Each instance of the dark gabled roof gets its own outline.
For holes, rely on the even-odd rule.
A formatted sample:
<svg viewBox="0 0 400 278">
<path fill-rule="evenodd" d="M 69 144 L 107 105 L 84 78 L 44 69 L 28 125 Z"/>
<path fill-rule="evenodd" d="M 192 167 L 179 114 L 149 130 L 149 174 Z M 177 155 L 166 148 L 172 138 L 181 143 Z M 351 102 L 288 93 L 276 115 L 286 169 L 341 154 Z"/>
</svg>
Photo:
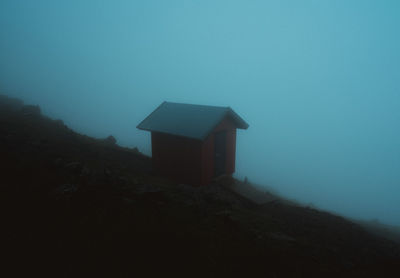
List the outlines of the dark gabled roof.
<svg viewBox="0 0 400 278">
<path fill-rule="evenodd" d="M 225 117 L 229 117 L 238 128 L 243 129 L 247 129 L 249 125 L 237 114 L 229 107 L 223 107 L 200 105 L 187 104 L 167 102 L 164 102 L 137 126 L 138 129 L 165 133 L 192 138 L 202 140 L 204 140 L 212 131 Z"/>
</svg>

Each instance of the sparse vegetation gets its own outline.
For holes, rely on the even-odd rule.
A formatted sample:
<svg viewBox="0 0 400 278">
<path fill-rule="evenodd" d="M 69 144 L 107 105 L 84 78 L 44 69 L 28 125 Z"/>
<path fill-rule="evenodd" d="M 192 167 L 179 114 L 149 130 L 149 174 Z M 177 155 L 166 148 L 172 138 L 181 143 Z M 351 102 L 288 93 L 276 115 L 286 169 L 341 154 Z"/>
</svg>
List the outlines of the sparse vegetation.
<svg viewBox="0 0 400 278">
<path fill-rule="evenodd" d="M 47 275 L 54 277 L 102 276 L 115 277 L 169 276 L 173 274 L 188 277 L 198 276 L 207 277 L 358 277 L 399 275 L 398 264 L 400 257 L 399 245 L 394 242 L 369 233 L 359 225 L 338 216 L 309 207 L 304 207 L 277 198 L 261 205 L 256 204 L 232 191 L 229 186 L 240 181 L 218 181 L 207 187 L 195 187 L 177 184 L 151 174 L 150 158 L 142 154 L 136 149 L 123 148 L 117 145 L 115 139 L 99 140 L 75 133 L 59 120 L 52 120 L 40 114 L 40 109 L 27 109 L 20 101 L 2 96 L 0 100 L 0 145 L 2 177 L 1 189 L 2 225 L 9 248 L 7 258 L 12 262 L 14 274 L 27 271 L 30 276 Z"/>
</svg>

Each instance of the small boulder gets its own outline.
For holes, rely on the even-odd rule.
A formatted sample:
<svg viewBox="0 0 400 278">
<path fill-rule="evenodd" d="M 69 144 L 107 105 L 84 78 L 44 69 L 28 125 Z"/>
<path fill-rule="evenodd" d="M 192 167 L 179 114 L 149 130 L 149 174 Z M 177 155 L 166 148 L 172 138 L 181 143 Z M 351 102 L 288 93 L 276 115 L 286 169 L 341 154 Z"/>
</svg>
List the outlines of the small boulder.
<svg viewBox="0 0 400 278">
<path fill-rule="evenodd" d="M 64 128 L 68 127 L 64 124 L 63 120 L 59 119 L 55 120 L 54 121 L 55 125 L 58 127 Z"/>
<path fill-rule="evenodd" d="M 111 135 L 107 137 L 104 141 L 107 145 L 114 146 L 115 146 L 117 141 L 114 136 Z"/>
<path fill-rule="evenodd" d="M 74 184 L 62 184 L 58 186 L 57 186 L 52 193 L 53 196 L 57 199 L 62 199 L 67 200 L 71 198 L 73 194 L 77 192 L 78 189 L 76 185 Z"/>
</svg>

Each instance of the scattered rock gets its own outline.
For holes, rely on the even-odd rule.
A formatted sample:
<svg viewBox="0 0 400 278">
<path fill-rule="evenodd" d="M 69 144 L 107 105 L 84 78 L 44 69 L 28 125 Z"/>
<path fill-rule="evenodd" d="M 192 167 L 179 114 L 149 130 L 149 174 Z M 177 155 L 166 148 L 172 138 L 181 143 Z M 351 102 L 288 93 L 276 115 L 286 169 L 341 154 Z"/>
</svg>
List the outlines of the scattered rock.
<svg viewBox="0 0 400 278">
<path fill-rule="evenodd" d="M 67 199 L 78 190 L 77 186 L 74 184 L 62 184 L 55 188 L 55 189 L 53 192 L 53 193 L 57 199 L 62 198 L 66 198 L 67 196 Z"/>
<path fill-rule="evenodd" d="M 117 141 L 114 136 L 111 135 L 109 136 L 105 139 L 104 138 L 104 142 L 108 145 L 113 146 L 115 146 Z"/>
<path fill-rule="evenodd" d="M 231 217 L 232 212 L 229 210 L 223 210 L 221 211 L 220 211 L 216 213 L 215 214 L 215 215 L 225 217 Z"/>
<path fill-rule="evenodd" d="M 81 177 L 85 176 L 89 176 L 91 173 L 90 169 L 87 167 L 85 166 L 84 165 L 80 174 Z"/>
<path fill-rule="evenodd" d="M 45 147 L 46 144 L 47 146 L 48 140 L 46 139 L 35 139 L 35 140 L 31 142 L 31 144 L 33 147 L 40 148 Z"/>
<path fill-rule="evenodd" d="M 137 178 L 133 178 L 132 181 L 133 184 L 136 185 L 140 184 L 139 180 Z"/>
<path fill-rule="evenodd" d="M 122 203 L 125 205 L 129 206 L 135 203 L 135 202 L 133 199 L 129 198 L 122 198 Z"/>
<path fill-rule="evenodd" d="M 5 109 L 13 111 L 17 111 L 21 110 L 24 105 L 23 101 L 19 99 L 15 98 L 12 98 L 4 95 L 0 95 L 0 105 L 1 109 Z"/>
<path fill-rule="evenodd" d="M 57 157 L 54 161 L 54 165 L 57 166 L 62 166 L 64 163 L 63 159 L 60 157 L 58 159 Z"/>
<path fill-rule="evenodd" d="M 125 177 L 123 176 L 119 176 L 118 178 L 117 176 L 117 181 L 118 185 L 125 186 L 129 184 L 129 180 Z"/>
<path fill-rule="evenodd" d="M 215 215 L 221 218 L 222 218 L 222 220 L 226 223 L 231 223 L 235 220 L 232 214 L 232 211 L 228 210 L 221 210 L 223 211 L 216 212 Z"/>
<path fill-rule="evenodd" d="M 103 172 L 106 178 L 111 178 L 112 174 L 112 171 L 108 168 L 104 168 Z"/>
<path fill-rule="evenodd" d="M 37 105 L 26 105 L 22 107 L 22 112 L 24 116 L 29 117 L 36 116 L 40 116 L 41 114 L 41 110 L 39 106 Z"/>
<path fill-rule="evenodd" d="M 69 163 L 65 166 L 66 168 L 67 169 L 74 174 L 79 175 L 82 173 L 83 166 L 82 163 L 78 162 L 71 162 Z"/>
<path fill-rule="evenodd" d="M 67 127 L 64 122 L 60 119 L 56 120 L 54 120 L 55 125 L 62 128 L 67 128 Z"/>
<path fill-rule="evenodd" d="M 295 241 L 295 239 L 294 238 L 284 234 L 280 233 L 270 233 L 269 236 L 270 237 L 277 240 L 288 241 Z"/>
<path fill-rule="evenodd" d="M 161 192 L 161 188 L 155 185 L 149 184 L 142 184 L 136 187 L 135 188 L 135 192 L 140 193 L 152 193 Z"/>
</svg>

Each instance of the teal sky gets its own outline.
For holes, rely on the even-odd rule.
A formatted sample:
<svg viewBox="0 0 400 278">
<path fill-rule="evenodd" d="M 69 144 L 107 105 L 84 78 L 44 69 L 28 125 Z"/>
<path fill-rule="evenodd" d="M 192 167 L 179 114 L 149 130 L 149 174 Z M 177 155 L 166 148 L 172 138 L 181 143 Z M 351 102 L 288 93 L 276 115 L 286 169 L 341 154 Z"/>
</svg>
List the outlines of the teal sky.
<svg viewBox="0 0 400 278">
<path fill-rule="evenodd" d="M 41 105 L 43 111 L 53 117 L 62 119 L 79 132 L 101 137 L 113 134 L 122 145 L 135 146 L 150 155 L 149 135 L 135 129 L 136 125 L 162 101 L 231 106 L 250 124 L 249 130 L 238 132 L 237 159 L 237 177 L 248 176 L 250 181 L 270 185 L 284 195 L 346 215 L 368 219 L 377 218 L 388 223 L 400 224 L 400 1 L 355 0 L 199 1 L 115 1 L 1 0 L 0 5 L 0 91 L 23 99 L 27 102 Z"/>
</svg>

